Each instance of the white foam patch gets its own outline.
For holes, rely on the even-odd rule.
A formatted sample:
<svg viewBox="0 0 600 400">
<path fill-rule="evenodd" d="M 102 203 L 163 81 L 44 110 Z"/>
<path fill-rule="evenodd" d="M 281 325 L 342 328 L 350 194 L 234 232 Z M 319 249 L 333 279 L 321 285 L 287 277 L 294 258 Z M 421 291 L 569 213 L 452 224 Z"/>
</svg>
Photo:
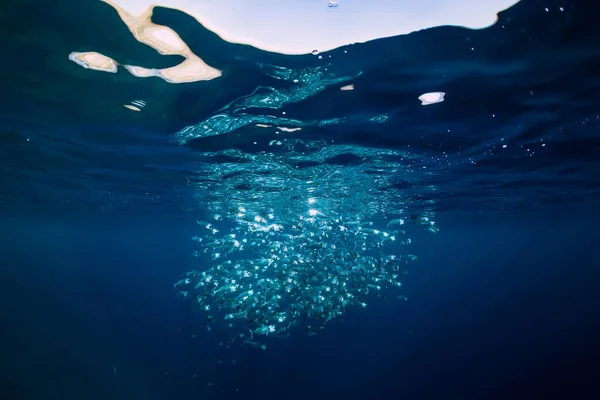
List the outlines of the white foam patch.
<svg viewBox="0 0 600 400">
<path fill-rule="evenodd" d="M 126 104 L 125 103 L 124 107 L 129 109 L 133 111 L 140 112 L 141 112 L 141 108 L 134 105 Z"/>
<path fill-rule="evenodd" d="M 445 96 L 445 92 L 429 92 L 431 93 L 426 93 L 421 95 L 418 99 L 420 100 L 422 105 L 428 105 L 443 102 Z"/>
<path fill-rule="evenodd" d="M 140 78 L 157 77 L 171 83 L 180 83 L 210 80 L 221 76 L 221 72 L 205 63 L 202 59 L 192 52 L 184 41 L 171 28 L 153 23 L 151 19 L 154 6 L 138 3 L 139 9 L 133 2 L 127 1 L 123 2 L 130 8 L 124 8 L 110 0 L 102 0 L 113 6 L 134 37 L 139 41 L 153 48 L 159 53 L 165 55 L 181 55 L 185 60 L 179 64 L 169 68 L 158 69 L 129 65 L 122 66 L 133 75 Z M 73 52 L 69 55 L 69 59 L 85 68 L 108 72 L 117 72 L 119 63 L 111 58 L 95 52 Z"/>
<path fill-rule="evenodd" d="M 87 69 L 89 69 L 113 73 L 116 73 L 118 69 L 118 64 L 112 59 L 99 53 L 95 52 L 73 52 L 69 54 L 69 59 L 79 65 Z"/>
</svg>

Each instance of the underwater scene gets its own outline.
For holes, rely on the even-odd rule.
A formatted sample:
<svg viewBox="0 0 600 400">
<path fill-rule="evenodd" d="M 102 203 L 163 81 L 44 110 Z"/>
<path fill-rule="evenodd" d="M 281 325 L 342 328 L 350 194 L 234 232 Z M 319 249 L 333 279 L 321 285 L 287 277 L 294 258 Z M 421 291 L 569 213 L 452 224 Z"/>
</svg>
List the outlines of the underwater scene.
<svg viewBox="0 0 600 400">
<path fill-rule="evenodd" d="M 3 57 L 0 102 L 0 318 L 2 322 L 0 398 L 4 400 L 321 399 L 365 400 L 474 399 L 600 399 L 600 362 L 600 41 L 599 6 L 588 0 L 336 0 L 56 0 L 8 0 L 2 4 Z"/>
</svg>

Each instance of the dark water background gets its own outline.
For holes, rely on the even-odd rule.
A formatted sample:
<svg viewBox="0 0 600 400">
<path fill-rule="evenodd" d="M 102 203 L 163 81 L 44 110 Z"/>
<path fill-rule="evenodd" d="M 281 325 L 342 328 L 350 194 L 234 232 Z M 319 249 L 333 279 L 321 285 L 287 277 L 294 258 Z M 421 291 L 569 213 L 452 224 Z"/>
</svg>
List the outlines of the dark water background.
<svg viewBox="0 0 600 400">
<path fill-rule="evenodd" d="M 474 223 L 443 218 L 450 227 L 438 235 L 414 236 L 414 252 L 422 257 L 405 279 L 405 293 L 410 301 L 386 300 L 372 301 L 368 309 L 351 310 L 343 321 L 333 323 L 317 337 L 295 336 L 270 344 L 266 352 L 251 348 L 223 350 L 188 304 L 174 295 L 170 282 L 196 260 L 190 255 L 188 239 L 197 226 L 180 221 L 141 224 L 130 220 L 113 221 L 11 220 L 2 229 L 3 281 L 11 285 L 1 292 L 3 331 L 2 391 L 10 398 L 160 399 L 181 397 L 204 398 L 379 398 L 383 399 L 484 398 L 595 398 L 598 373 L 597 318 L 600 302 L 597 292 L 598 266 L 596 226 L 578 216 L 560 215 L 553 219 L 537 216 L 526 220 L 513 218 Z M 206 395 L 207 382 L 216 383 Z"/>
<path fill-rule="evenodd" d="M 183 146 L 173 142 L 173 134 L 214 114 L 222 106 L 262 85 L 278 85 L 256 67 L 257 61 L 296 68 L 318 65 L 314 56 L 286 57 L 220 41 L 183 13 L 156 9 L 154 21 L 171 26 L 210 64 L 225 71 L 222 79 L 183 85 L 84 70 L 66 59 L 71 50 L 95 50 L 131 64 L 165 67 L 177 62 L 135 41 L 110 7 L 95 1 L 43 3 L 23 1 L 5 5 L 0 17 L 3 33 L 3 84 L 0 96 L 0 216 L 1 291 L 0 395 L 2 399 L 160 399 L 175 398 L 450 399 L 599 398 L 599 285 L 600 97 L 600 27 L 593 1 L 524 1 L 502 14 L 496 26 L 480 31 L 440 28 L 352 47 L 348 58 L 331 66 L 339 75 L 363 70 L 350 97 L 336 87 L 284 108 L 298 120 L 385 112 L 392 116 L 387 123 L 305 129 L 303 136 L 333 138 L 339 143 L 412 151 L 433 174 L 406 187 L 407 196 L 437 212 L 438 234 L 414 232 L 412 252 L 420 257 L 407 276 L 404 287 L 409 301 L 377 300 L 366 310 L 354 310 L 316 337 L 294 337 L 274 343 L 266 352 L 245 348 L 224 352 L 187 304 L 173 294 L 172 285 L 184 271 L 197 267 L 189 237 L 197 234 L 195 218 L 202 210 L 192 186 L 198 149 L 234 147 L 251 152 L 255 132 L 250 127 L 212 140 L 194 140 Z M 435 89 L 447 92 L 445 103 L 422 108 L 415 97 Z M 143 113 L 131 113 L 121 105 L 139 97 L 149 102 Z M 423 192 L 421 188 L 436 185 L 436 192 Z"/>
</svg>

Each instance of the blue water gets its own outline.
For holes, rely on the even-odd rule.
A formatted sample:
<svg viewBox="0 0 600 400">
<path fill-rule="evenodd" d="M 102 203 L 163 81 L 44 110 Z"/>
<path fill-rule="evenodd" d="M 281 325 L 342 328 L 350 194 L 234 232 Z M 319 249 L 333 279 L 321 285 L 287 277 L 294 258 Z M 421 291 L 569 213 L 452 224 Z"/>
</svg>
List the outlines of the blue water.
<svg viewBox="0 0 600 400">
<path fill-rule="evenodd" d="M 600 192 L 600 30 L 592 1 L 524 1 L 502 13 L 496 25 L 480 31 L 443 27 L 347 47 L 317 56 L 284 56 L 222 41 L 188 16 L 173 10 L 155 9 L 154 22 L 170 26 L 210 64 L 223 71 L 223 77 L 211 81 L 173 85 L 160 80 L 86 70 L 69 61 L 67 55 L 78 48 L 93 49 L 131 64 L 169 67 L 180 58 L 162 55 L 135 41 L 110 7 L 97 1 L 41 3 L 26 0 L 4 5 L 0 20 L 4 35 L 0 105 L 0 223 L 1 291 L 0 397 L 6 399 L 168 399 L 180 397 L 210 399 L 463 399 L 598 398 L 596 383 L 600 377 L 597 317 L 600 313 L 598 235 Z M 177 296 L 172 285 L 188 270 L 205 267 L 207 262 L 194 257 L 192 236 L 199 234 L 196 220 L 211 214 L 220 202 L 259 194 L 264 201 L 274 201 L 290 192 L 269 197 L 262 178 L 288 176 L 255 172 L 271 164 L 302 172 L 337 169 L 351 177 L 372 176 L 351 190 L 348 208 L 378 209 L 380 220 L 400 208 L 412 215 L 434 215 L 438 233 L 412 227 L 410 252 L 419 256 L 402 281 L 406 301 L 378 297 L 365 309 L 351 309 L 316 337 L 297 335 L 270 342 L 266 351 L 241 346 L 227 350 L 219 346 L 219 332 L 209 331 L 190 304 Z M 256 124 L 288 125 L 293 121 L 304 129 L 284 134 L 292 149 L 274 151 L 268 142 L 282 138 Z M 431 91 L 445 91 L 445 102 L 422 107 L 416 97 Z M 276 72 L 303 73 L 307 83 L 298 89 Z M 121 106 L 139 98 L 147 104 L 139 114 Z M 292 98 L 268 107 L 257 106 L 275 94 Z M 232 165 L 253 170 L 256 174 L 228 173 Z M 355 84 L 352 92 L 338 90 L 345 84 Z"/>
</svg>

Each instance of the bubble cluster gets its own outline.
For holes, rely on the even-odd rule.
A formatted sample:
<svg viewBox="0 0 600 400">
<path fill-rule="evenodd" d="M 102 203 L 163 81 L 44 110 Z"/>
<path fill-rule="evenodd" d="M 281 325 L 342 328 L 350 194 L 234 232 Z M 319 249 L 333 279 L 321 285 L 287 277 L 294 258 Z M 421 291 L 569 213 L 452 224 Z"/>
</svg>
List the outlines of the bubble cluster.
<svg viewBox="0 0 600 400">
<path fill-rule="evenodd" d="M 298 216 L 296 221 L 281 224 L 273 221 L 275 217 L 272 212 L 264 216 L 248 215 L 245 209 L 240 209 L 236 227 L 224 234 L 210 222 L 198 221 L 203 229 L 202 235 L 193 238 L 200 244 L 197 253 L 216 262 L 205 271 L 190 271 L 176 285 L 184 297 L 191 296 L 206 314 L 209 324 L 219 318 L 238 333 L 238 337 L 252 340 L 261 335 L 280 337 L 286 337 L 293 326 L 300 326 L 310 334 L 316 334 L 328 322 L 342 315 L 346 307 L 353 306 L 367 307 L 366 296 L 372 292 L 378 293 L 391 286 L 399 287 L 403 264 L 417 259 L 412 254 L 398 255 L 393 251 L 410 242 L 404 230 L 399 229 L 404 220 L 391 221 L 388 231 L 374 229 L 371 221 L 320 218 L 317 211 Z"/>
<path fill-rule="evenodd" d="M 394 183 L 402 174 L 406 179 L 415 172 L 405 166 L 407 155 L 399 152 L 347 146 L 326 146 L 323 141 L 281 139 L 276 151 L 254 154 L 231 150 L 206 153 L 207 166 L 197 184 L 198 195 L 212 214 L 200 220 L 195 253 L 202 260 L 197 269 L 188 272 L 175 285 L 180 295 L 192 301 L 195 307 L 202 311 L 209 331 L 216 325 L 230 333 L 224 345 L 237 342 L 265 349 L 264 337 L 286 337 L 294 330 L 314 336 L 331 321 L 343 315 L 347 307 L 366 307 L 370 297 L 401 286 L 401 277 L 406 271 L 405 265 L 418 258 L 405 250 L 411 242 L 405 227 L 410 224 L 420 225 L 433 232 L 438 231 L 431 212 L 423 211 L 411 214 L 406 213 L 407 190 Z M 419 203 L 412 201 L 415 211 Z M 214 163 L 217 156 L 222 162 Z"/>
</svg>

